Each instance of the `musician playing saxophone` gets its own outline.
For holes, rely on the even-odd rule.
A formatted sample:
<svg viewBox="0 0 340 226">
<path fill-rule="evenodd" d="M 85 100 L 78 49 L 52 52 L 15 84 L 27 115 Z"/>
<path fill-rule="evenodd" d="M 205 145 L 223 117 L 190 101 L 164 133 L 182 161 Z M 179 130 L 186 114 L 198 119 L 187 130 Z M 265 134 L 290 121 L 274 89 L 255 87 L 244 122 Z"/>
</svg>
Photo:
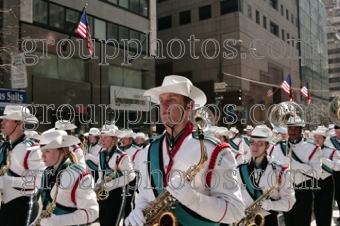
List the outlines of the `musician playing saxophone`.
<svg viewBox="0 0 340 226">
<path fill-rule="evenodd" d="M 73 136 L 68 135 L 65 131 L 59 130 L 42 132 L 40 140 L 43 161 L 47 167 L 44 172 L 41 184 L 41 198 L 43 205 L 43 214 L 50 216 L 38 219 L 41 226 L 74 225 L 80 225 L 87 224 L 94 221 L 98 216 L 98 205 L 96 195 L 93 190 L 94 183 L 90 173 L 85 171 L 78 163 L 75 154 L 69 150 L 69 146 L 79 143 L 79 139 Z M 50 214 L 45 213 L 46 209 L 52 202 L 57 204 Z M 59 181 L 59 185 L 57 189 L 57 179 Z M 56 198 L 54 194 L 58 191 Z"/>
<path fill-rule="evenodd" d="M 9 138 L 1 147 L 0 152 L 0 169 L 4 169 L 5 166 L 10 166 L 3 176 L 0 176 L 0 190 L 2 194 L 1 200 L 0 219 L 0 226 L 14 225 L 23 226 L 34 221 L 38 214 L 39 210 L 39 205 L 37 199 L 37 194 L 41 179 L 42 172 L 45 168 L 43 161 L 41 159 L 41 152 L 38 144 L 25 136 L 24 131 L 25 127 L 30 127 L 26 124 L 38 123 L 38 119 L 30 114 L 29 110 L 25 107 L 17 105 L 6 105 L 4 112 L 4 116 L 0 117 L 2 119 L 1 126 L 1 132 Z"/>
<path fill-rule="evenodd" d="M 165 125 L 165 132 L 159 137 L 154 139 L 152 143 L 139 152 L 135 160 L 135 164 L 139 164 L 138 168 L 140 172 L 141 181 L 138 189 L 139 193 L 136 197 L 136 207 L 125 221 L 125 225 L 139 226 L 144 225 L 146 219 L 143 213 L 143 209 L 166 189 L 179 203 L 171 212 L 177 217 L 178 225 L 189 226 L 195 225 L 216 226 L 221 223 L 231 223 L 243 218 L 245 205 L 242 200 L 240 189 L 232 172 L 236 169 L 236 161 L 228 144 L 221 144 L 216 138 L 206 136 L 205 144 L 208 159 L 201 170 L 197 173 L 192 183 L 184 179 L 179 172 L 185 172 L 195 165 L 199 163 L 202 156 L 200 141 L 190 120 L 190 114 L 194 107 L 203 107 L 206 102 L 206 96 L 201 90 L 194 86 L 190 80 L 181 76 L 171 75 L 164 78 L 162 86 L 150 89 L 143 94 L 147 97 L 151 97 L 151 101 L 160 105 L 160 117 Z"/>
<path fill-rule="evenodd" d="M 280 185 L 274 191 L 270 198 L 258 204 L 263 208 L 259 212 L 264 216 L 265 224 L 267 226 L 278 226 L 278 211 L 289 211 L 295 203 L 294 189 L 289 188 L 290 186 L 290 174 L 286 166 L 284 166 L 278 162 L 270 161 L 266 151 L 270 146 L 269 142 L 272 136 L 271 131 L 266 125 L 260 125 L 255 127 L 250 136 L 250 148 L 251 158 L 248 163 L 240 165 L 237 170 L 238 182 L 243 185 L 242 194 L 242 196 L 247 206 L 251 205 L 251 204 L 272 187 L 276 185 L 277 179 L 279 179 Z"/>
</svg>

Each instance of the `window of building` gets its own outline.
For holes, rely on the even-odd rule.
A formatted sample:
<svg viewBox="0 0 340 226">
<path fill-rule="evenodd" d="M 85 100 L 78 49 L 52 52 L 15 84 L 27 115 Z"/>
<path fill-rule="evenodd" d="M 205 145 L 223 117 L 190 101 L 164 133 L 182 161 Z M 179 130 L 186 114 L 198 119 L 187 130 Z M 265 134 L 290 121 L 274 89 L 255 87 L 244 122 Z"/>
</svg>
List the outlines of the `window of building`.
<svg viewBox="0 0 340 226">
<path fill-rule="evenodd" d="M 109 66 L 109 86 L 120 86 L 134 88 L 143 88 L 142 85 L 143 84 L 142 80 L 142 71 L 129 69 L 127 68 L 116 66 Z"/>
<path fill-rule="evenodd" d="M 203 6 L 199 8 L 199 19 L 200 21 L 203 20 L 211 18 L 211 5 L 205 5 L 207 6 Z"/>
<path fill-rule="evenodd" d="M 279 37 L 279 32 L 278 25 L 274 24 L 276 23 L 270 22 L 270 32 L 275 35 Z"/>
<path fill-rule="evenodd" d="M 87 16 L 88 20 L 91 33 L 92 38 L 95 38 L 94 33 L 94 18 L 88 15 Z"/>
<path fill-rule="evenodd" d="M 289 20 L 289 12 L 287 8 L 286 11 L 286 19 Z"/>
<path fill-rule="evenodd" d="M 67 9 L 66 10 L 66 16 L 65 29 L 71 32 L 71 30 L 72 32 L 75 26 L 78 22 L 79 16 L 80 18 L 80 13 L 77 12 L 73 10 Z"/>
<path fill-rule="evenodd" d="M 239 12 L 243 13 L 243 0 L 238 0 L 239 8 Z"/>
<path fill-rule="evenodd" d="M 172 27 L 172 16 L 170 16 L 172 15 L 161 18 L 158 19 L 158 31 L 170 28 Z"/>
<path fill-rule="evenodd" d="M 237 12 L 239 9 L 239 4 L 240 4 L 239 0 L 225 0 L 220 2 L 220 11 L 221 15 L 228 14 L 233 12 Z"/>
<path fill-rule="evenodd" d="M 110 23 L 107 23 L 107 39 L 114 39 L 118 41 L 118 26 L 114 24 Z"/>
<path fill-rule="evenodd" d="M 282 4 L 281 7 L 281 15 L 284 16 L 284 8 Z"/>
<path fill-rule="evenodd" d="M 283 29 L 282 30 L 282 34 L 281 34 L 283 42 L 285 39 L 285 33 Z"/>
<path fill-rule="evenodd" d="M 96 19 L 95 17 L 94 22 L 94 36 L 98 39 L 106 39 L 106 22 L 102 20 Z"/>
<path fill-rule="evenodd" d="M 116 5 L 117 5 L 134 13 L 144 16 L 148 17 L 149 1 L 150 0 L 100 0 L 106 2 Z M 166 1 L 164 0 L 158 0 L 158 4 L 160 2 Z"/>
<path fill-rule="evenodd" d="M 295 15 L 291 14 L 291 23 L 294 24 L 294 16 Z"/>
<path fill-rule="evenodd" d="M 277 0 L 270 0 L 269 3 L 271 7 L 277 10 L 278 9 L 277 6 Z"/>
<path fill-rule="evenodd" d="M 140 41 L 140 36 L 139 32 L 133 30 L 129 30 L 129 40 L 134 39 L 136 39 Z M 137 49 L 137 44 L 133 42 L 132 41 L 129 45 L 129 48 L 132 49 Z M 138 46 L 138 48 L 141 48 L 141 46 Z"/>
<path fill-rule="evenodd" d="M 294 47 L 295 40 L 293 36 L 292 38 L 291 45 Z"/>
<path fill-rule="evenodd" d="M 260 15 L 259 11 L 256 10 L 256 23 L 259 24 L 260 24 Z"/>
<path fill-rule="evenodd" d="M 290 44 L 290 40 L 289 42 L 290 38 L 290 36 L 287 32 L 287 43 Z"/>
<path fill-rule="evenodd" d="M 179 20 L 180 24 L 181 25 L 187 24 L 191 23 L 191 12 L 190 10 L 186 10 L 188 11 L 180 12 L 179 16 L 180 18 L 179 17 L 180 21 Z"/>
<path fill-rule="evenodd" d="M 119 6 L 120 6 L 127 9 L 129 8 L 128 5 L 129 1 L 127 0 L 119 0 Z"/>
<path fill-rule="evenodd" d="M 34 0 L 33 3 L 33 21 L 43 24 L 47 24 L 48 22 L 48 4 L 49 3 L 38 0 Z"/>
<path fill-rule="evenodd" d="M 139 0 L 129 0 L 129 9 L 134 12 L 137 13 L 139 13 Z"/>
<path fill-rule="evenodd" d="M 149 1 L 147 0 L 140 0 L 140 14 L 142 14 L 144 16 L 148 17 Z"/>
<path fill-rule="evenodd" d="M 248 8 L 247 12 L 248 18 L 252 19 L 252 9 L 251 5 L 248 4 Z"/>
<path fill-rule="evenodd" d="M 49 52 L 48 55 L 52 58 L 48 59 L 39 59 L 38 63 L 32 67 L 32 74 L 35 76 L 43 77 L 60 79 L 85 82 L 85 61 L 74 57 L 71 59 L 61 59 L 57 54 Z M 40 55 L 43 53 L 41 51 Z"/>
<path fill-rule="evenodd" d="M 50 4 L 49 17 L 49 25 L 53 27 L 64 29 L 64 8 L 53 4 Z"/>
<path fill-rule="evenodd" d="M 266 16 L 263 16 L 263 26 L 266 30 L 267 28 L 267 21 Z"/>
<path fill-rule="evenodd" d="M 158 0 L 158 3 L 160 3 L 168 0 Z"/>
<path fill-rule="evenodd" d="M 110 2 L 114 4 L 117 4 L 117 1 L 119 0 L 108 0 L 106 1 Z"/>
<path fill-rule="evenodd" d="M 120 26 L 119 29 L 119 44 L 124 45 L 124 41 L 121 40 L 124 39 L 129 39 L 129 29 Z"/>
</svg>

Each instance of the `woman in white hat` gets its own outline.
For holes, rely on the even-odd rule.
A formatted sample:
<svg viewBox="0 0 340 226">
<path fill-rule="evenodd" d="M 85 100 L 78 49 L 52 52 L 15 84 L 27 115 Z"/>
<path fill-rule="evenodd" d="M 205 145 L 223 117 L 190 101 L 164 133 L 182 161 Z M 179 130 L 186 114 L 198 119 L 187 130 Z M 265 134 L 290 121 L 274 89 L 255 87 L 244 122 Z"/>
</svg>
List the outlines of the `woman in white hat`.
<svg viewBox="0 0 340 226">
<path fill-rule="evenodd" d="M 229 143 L 233 148 L 233 149 L 241 152 L 245 154 L 247 154 L 248 153 L 244 153 L 242 139 L 236 135 L 240 134 L 239 133 L 239 131 L 236 127 L 232 127 L 228 130 L 232 133 L 230 137 L 229 138 Z"/>
<path fill-rule="evenodd" d="M 324 145 L 327 137 L 327 127 L 320 126 L 312 133 L 315 141 L 321 147 L 322 151 L 322 169 L 323 169 L 317 184 L 320 189 L 313 189 L 314 197 L 314 213 L 316 221 L 317 226 L 327 225 L 331 225 L 332 221 L 333 208 L 334 183 L 332 175 L 333 171 L 340 171 L 340 156 L 338 150 Z"/>
<path fill-rule="evenodd" d="M 290 174 L 283 165 L 278 162 L 269 161 L 266 150 L 269 148 L 269 144 L 272 134 L 270 129 L 264 125 L 258 125 L 252 132 L 250 138 L 250 144 L 251 160 L 247 163 L 240 165 L 237 170 L 238 181 L 245 189 L 241 189 L 243 198 L 247 206 L 251 205 L 254 201 L 260 197 L 270 189 L 274 187 L 274 192 L 270 197 L 271 198 L 262 202 L 262 210 L 260 211 L 265 217 L 265 226 L 278 226 L 278 211 L 289 211 L 295 202 L 294 190 L 290 188 Z M 277 182 L 281 183 L 276 187 L 275 186 Z"/>
<path fill-rule="evenodd" d="M 65 135 L 67 133 L 63 131 L 49 131 L 41 135 L 42 148 L 42 157 L 44 162 L 47 167 L 43 174 L 41 190 L 41 197 L 43 205 L 43 214 L 54 202 L 55 206 L 52 211 L 52 215 L 47 218 L 38 218 L 35 223 L 40 222 L 40 226 L 74 225 L 85 225 L 94 221 L 98 216 L 99 209 L 95 194 L 93 190 L 93 181 L 90 173 L 85 171 L 84 169 L 77 164 L 77 160 L 73 152 L 69 151 L 69 146 L 79 143 L 79 139 L 73 136 Z"/>
<path fill-rule="evenodd" d="M 106 183 L 102 184 L 108 192 L 108 198 L 104 200 L 98 200 L 99 206 L 99 221 L 101 226 L 109 226 L 116 225 L 116 222 L 121 220 L 123 210 L 123 197 L 126 198 L 127 193 L 123 194 L 123 189 L 127 184 L 135 179 L 135 174 L 130 157 L 123 151 L 117 147 L 117 140 L 123 133 L 117 129 L 112 129 L 106 130 L 103 127 L 101 134 L 101 140 L 103 148 L 99 155 L 99 162 L 98 166 L 99 178 L 97 181 L 97 187 L 101 187 L 101 184 L 105 179 Z M 108 177 L 112 179 L 111 181 L 107 181 Z"/>
<path fill-rule="evenodd" d="M 89 141 L 88 152 L 87 154 L 86 152 L 85 158 L 87 166 L 88 169 L 91 170 L 93 176 L 95 181 L 97 181 L 98 177 L 98 167 L 99 157 L 98 159 L 99 154 L 102 149 L 103 148 L 101 143 L 100 142 L 100 137 L 101 133 L 99 129 L 97 128 L 91 128 L 88 133 L 85 133 L 84 136 L 88 136 Z"/>
<path fill-rule="evenodd" d="M 214 131 L 215 137 L 219 139 L 222 143 L 229 143 L 229 136 L 231 136 L 231 133 L 227 128 L 223 127 L 219 127 Z M 238 165 L 245 163 L 244 156 L 243 158 L 243 153 L 240 152 L 236 150 L 231 147 L 232 153 L 233 153 Z"/>
<path fill-rule="evenodd" d="M 215 226 L 225 223 L 231 223 L 240 219 L 244 216 L 244 205 L 242 201 L 240 188 L 236 183 L 236 175 L 228 175 L 235 181 L 231 182 L 222 178 L 223 172 L 236 170 L 236 162 L 228 145 L 206 135 L 202 146 L 193 124 L 190 119 L 195 108 L 203 107 L 206 102 L 206 97 L 203 91 L 194 86 L 190 80 L 182 76 L 171 75 L 165 77 L 161 86 L 145 91 L 144 96 L 150 97 L 152 102 L 160 105 L 160 117 L 165 127 L 164 133 L 158 137 L 138 154 L 141 183 L 138 189 L 139 193 L 136 199 L 136 207 L 125 221 L 125 225 L 142 226 L 146 221 L 143 210 L 146 206 L 163 192 L 167 191 L 180 202 L 172 211 L 177 218 L 179 225 L 186 226 L 198 225 Z M 201 149 L 205 147 L 208 159 L 196 176 L 195 190 L 190 183 L 182 178 L 179 172 L 185 172 L 190 169 L 202 159 Z M 162 176 L 158 176 L 158 172 L 162 172 Z M 227 190 L 224 186 L 229 186 Z"/>
<path fill-rule="evenodd" d="M 38 214 L 39 210 L 38 197 L 37 195 L 41 180 L 41 172 L 46 168 L 41 158 L 41 153 L 39 145 L 32 140 L 27 138 L 24 133 L 24 128 L 27 127 L 26 123 L 38 123 L 37 118 L 30 114 L 29 110 L 25 107 L 17 105 L 7 105 L 4 111 L 4 115 L 0 117 L 2 119 L 1 124 L 1 131 L 8 139 L 0 146 L 0 168 L 1 172 L 0 181 L 1 200 L 0 217 L 0 225 L 26 225 L 34 220 Z M 35 176 L 30 173 L 35 171 Z"/>
</svg>

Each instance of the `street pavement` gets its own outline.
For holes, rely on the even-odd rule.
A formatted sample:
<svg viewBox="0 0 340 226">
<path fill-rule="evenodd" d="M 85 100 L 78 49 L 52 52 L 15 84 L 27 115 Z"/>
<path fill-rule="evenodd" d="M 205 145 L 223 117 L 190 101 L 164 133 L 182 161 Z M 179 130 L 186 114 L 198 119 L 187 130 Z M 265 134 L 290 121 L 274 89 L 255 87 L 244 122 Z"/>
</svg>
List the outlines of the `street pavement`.
<svg viewBox="0 0 340 226">
<path fill-rule="evenodd" d="M 336 205 L 336 203 L 333 207 L 333 220 L 331 226 L 340 226 L 340 222 L 337 222 L 337 218 L 339 217 L 339 211 L 336 209 L 338 209 Z M 283 221 L 283 217 L 281 214 L 279 218 L 280 220 L 280 226 L 285 226 L 284 222 Z M 93 223 L 92 222 L 91 226 L 99 226 L 101 225 L 97 222 Z M 314 219 L 311 225 L 312 226 L 316 226 L 315 220 Z M 123 223 L 123 221 L 121 221 L 119 226 L 124 226 Z"/>
</svg>

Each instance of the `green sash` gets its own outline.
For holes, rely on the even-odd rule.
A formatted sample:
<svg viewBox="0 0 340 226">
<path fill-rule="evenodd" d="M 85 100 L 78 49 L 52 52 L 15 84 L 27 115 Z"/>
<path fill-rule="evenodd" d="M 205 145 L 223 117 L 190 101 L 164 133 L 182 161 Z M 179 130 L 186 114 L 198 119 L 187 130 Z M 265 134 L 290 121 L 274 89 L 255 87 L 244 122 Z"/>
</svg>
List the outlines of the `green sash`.
<svg viewBox="0 0 340 226">
<path fill-rule="evenodd" d="M 340 149 L 340 145 L 338 141 L 337 141 L 335 136 L 331 137 L 330 139 L 334 147 L 339 151 Z"/>
<path fill-rule="evenodd" d="M 236 143 L 232 140 L 234 139 L 230 139 L 229 143 L 232 147 L 234 149 L 238 151 L 239 149 L 238 145 L 236 145 Z"/>
<path fill-rule="evenodd" d="M 155 197 L 156 197 L 164 191 L 163 184 L 163 175 L 165 176 L 163 165 L 162 147 L 162 143 L 164 136 L 156 140 L 150 145 L 148 155 L 148 160 L 150 167 L 148 166 L 151 183 Z M 217 222 L 213 222 L 209 220 L 204 218 L 188 208 L 183 205 L 179 204 L 171 212 L 176 216 L 178 221 L 180 225 L 185 226 L 218 226 L 221 224 Z"/>
<path fill-rule="evenodd" d="M 250 146 L 250 142 L 248 137 L 244 137 L 245 143 L 248 145 L 246 146 Z"/>
</svg>

